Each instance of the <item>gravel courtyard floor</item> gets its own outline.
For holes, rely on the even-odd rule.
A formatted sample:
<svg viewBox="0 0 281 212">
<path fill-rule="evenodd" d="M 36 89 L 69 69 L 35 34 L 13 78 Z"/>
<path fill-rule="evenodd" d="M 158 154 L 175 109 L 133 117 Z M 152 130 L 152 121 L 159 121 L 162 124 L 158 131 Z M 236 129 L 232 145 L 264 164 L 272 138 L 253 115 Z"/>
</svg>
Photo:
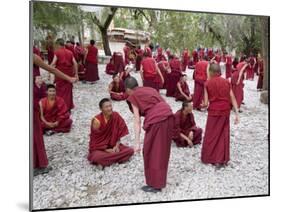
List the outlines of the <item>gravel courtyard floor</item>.
<svg viewBox="0 0 281 212">
<path fill-rule="evenodd" d="M 53 170 L 47 174 L 34 177 L 33 186 L 33 209 L 88 206 L 131 203 L 210 198 L 267 194 L 268 190 L 268 106 L 259 102 L 259 94 L 256 90 L 257 77 L 252 81 L 245 81 L 245 103 L 242 107 L 243 111 L 240 115 L 240 125 L 234 125 L 233 114 L 231 116 L 231 149 L 230 153 L 231 161 L 227 167 L 217 170 L 212 166 L 202 164 L 200 160 L 201 145 L 191 148 L 177 148 L 173 143 L 170 157 L 167 187 L 157 194 L 148 194 L 139 189 L 144 185 L 143 158 L 141 154 L 136 154 L 127 163 L 113 165 L 102 170 L 88 163 L 87 158 L 90 128 L 90 122 L 93 116 L 99 113 L 98 103 L 101 98 L 108 97 L 107 86 L 112 77 L 104 73 L 105 65 L 99 65 L 99 72 L 101 80 L 94 84 L 83 84 L 79 82 L 74 85 L 74 98 L 75 108 L 72 113 L 73 125 L 71 132 L 66 134 L 44 137 L 49 163 Z M 133 123 L 133 116 L 129 110 L 125 101 L 112 103 L 114 110 L 120 113 L 127 123 L 130 134 L 121 141 L 132 147 L 134 142 Z M 195 119 L 199 127 L 205 128 L 207 113 L 194 111 Z M 161 94 L 171 106 L 175 113 L 180 107 L 181 103 L 165 96 L 165 92 L 161 90 Z M 192 70 L 187 70 L 188 81 L 191 92 L 193 91 Z M 133 73 L 132 75 L 140 79 L 139 74 Z"/>
</svg>

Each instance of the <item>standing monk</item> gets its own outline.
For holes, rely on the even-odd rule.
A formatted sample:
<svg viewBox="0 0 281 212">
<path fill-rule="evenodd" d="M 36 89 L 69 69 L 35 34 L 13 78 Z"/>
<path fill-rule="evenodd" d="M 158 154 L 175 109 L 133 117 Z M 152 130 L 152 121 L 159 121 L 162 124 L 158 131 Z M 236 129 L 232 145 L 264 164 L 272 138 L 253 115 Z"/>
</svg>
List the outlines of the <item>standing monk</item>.
<svg viewBox="0 0 281 212">
<path fill-rule="evenodd" d="M 182 71 L 185 71 L 187 66 L 188 66 L 189 62 L 189 55 L 188 50 L 189 49 L 185 48 L 182 54 Z"/>
<path fill-rule="evenodd" d="M 221 77 L 221 72 L 219 64 L 211 64 L 209 68 L 210 79 L 205 83 L 205 92 L 203 107 L 208 107 L 208 114 L 203 144 L 202 148 L 201 159 L 203 163 L 209 163 L 217 166 L 218 168 L 224 165 L 227 165 L 227 163 L 230 159 L 229 153 L 230 151 L 230 113 L 232 105 L 235 111 L 235 125 L 239 122 L 238 110 L 236 100 L 231 88 L 231 84 L 228 80 Z"/>
<path fill-rule="evenodd" d="M 248 80 L 252 80 L 253 82 L 254 78 L 254 67 L 256 63 L 256 60 L 253 54 L 254 53 L 251 53 L 249 59 L 248 57 L 249 63 L 249 64 L 246 70 L 246 79 Z"/>
<path fill-rule="evenodd" d="M 170 70 L 169 62 L 167 61 L 160 61 L 157 65 L 163 77 L 164 81 L 164 83 L 162 87 L 160 88 L 166 89 L 167 85 L 166 87 L 167 83 L 167 77 L 170 72 L 171 74 L 171 68 Z"/>
<path fill-rule="evenodd" d="M 171 72 L 167 74 L 167 78 L 166 87 L 167 89 L 166 96 L 170 97 L 174 97 L 175 92 L 177 87 L 177 82 L 179 81 L 182 74 L 181 69 L 181 63 L 179 59 L 176 56 L 172 55 L 171 55 L 169 60 L 169 64 L 171 71 Z"/>
<path fill-rule="evenodd" d="M 157 54 L 155 59 L 157 63 L 161 61 L 166 61 L 167 60 L 163 53 L 163 50 L 160 46 L 157 50 Z"/>
<path fill-rule="evenodd" d="M 125 79 L 125 88 L 129 96 L 127 100 L 134 115 L 135 141 L 135 151 L 138 152 L 141 150 L 140 144 L 141 122 L 140 115 L 144 116 L 144 121 L 143 128 L 145 132 L 143 148 L 144 169 L 146 182 L 147 186 L 143 186 L 142 190 L 146 192 L 158 192 L 166 186 L 169 157 L 170 155 L 171 142 L 173 134 L 174 120 L 172 111 L 170 107 L 155 89 L 148 87 L 139 87 L 136 79 L 132 77 Z"/>
<path fill-rule="evenodd" d="M 136 71 L 140 71 L 141 62 L 143 57 L 144 52 L 142 48 L 141 50 L 141 46 L 138 46 L 136 50 L 135 49 L 136 53 L 136 61 L 135 68 L 136 66 Z"/>
<path fill-rule="evenodd" d="M 90 40 L 90 44 L 87 46 L 84 58 L 84 62 L 86 69 L 85 77 L 85 81 L 91 82 L 92 83 L 98 80 L 99 80 L 98 67 L 98 50 L 95 46 L 95 42 L 94 40 Z"/>
<path fill-rule="evenodd" d="M 71 51 L 70 51 L 66 49 L 64 44 L 64 40 L 60 38 L 57 41 L 58 46 L 59 44 L 59 48 L 55 51 L 55 55 L 52 64 L 53 67 L 55 65 L 57 69 L 61 70 L 62 72 L 70 77 L 74 77 L 78 79 L 78 68 L 77 63 Z M 73 86 L 70 82 L 57 77 L 55 78 L 56 86 L 56 91 L 57 95 L 63 98 L 67 106 L 69 111 L 74 108 L 73 99 Z"/>
<path fill-rule="evenodd" d="M 230 78 L 232 73 L 232 56 L 229 54 L 227 54 L 225 58 L 226 62 L 225 60 L 226 64 L 226 79 Z"/>
<path fill-rule="evenodd" d="M 81 81 L 83 77 L 84 80 L 85 71 L 84 60 L 84 56 L 85 52 L 83 48 L 83 46 L 82 48 L 79 42 L 77 42 L 75 47 L 74 50 L 75 54 L 73 55 L 76 55 L 76 61 L 78 64 L 78 72 L 79 78 Z"/>
<path fill-rule="evenodd" d="M 125 91 L 125 87 L 123 81 L 124 80 L 121 80 L 117 74 L 114 74 L 112 78 L 113 80 L 109 85 L 108 91 L 109 91 L 111 98 L 112 99 L 118 101 L 124 100 L 127 99 L 128 96 Z"/>
<path fill-rule="evenodd" d="M 105 98 L 99 102 L 101 113 L 97 115 L 93 118 L 91 123 L 89 148 L 88 159 L 91 162 L 89 163 L 104 166 L 109 166 L 115 163 L 122 163 L 128 161 L 134 153 L 134 149 L 126 146 L 120 142 L 121 138 L 129 134 L 127 126 L 125 122 L 118 112 L 113 111 L 111 103 L 109 99 Z"/>
<path fill-rule="evenodd" d="M 193 108 L 199 110 L 201 110 L 201 106 L 204 96 L 204 83 L 205 83 L 207 79 L 207 75 L 208 61 L 204 60 L 201 60 L 196 64 L 193 76 L 194 78 L 194 84 L 193 103 Z"/>
<path fill-rule="evenodd" d="M 177 84 L 177 86 L 175 94 L 174 94 L 176 102 L 177 101 L 191 101 L 192 99 L 192 97 L 190 93 L 189 87 L 186 81 L 187 81 L 187 78 L 185 74 L 182 74 L 180 80 Z"/>
<path fill-rule="evenodd" d="M 33 158 L 34 176 L 45 173 L 49 172 L 51 169 L 51 167 L 48 167 L 48 161 L 43 138 L 43 133 L 40 121 L 40 108 L 39 106 L 40 96 L 38 96 L 38 92 L 37 91 L 36 93 L 34 89 L 33 94 L 33 147 Z M 63 73 L 59 71 L 59 70 L 48 65 L 38 56 L 37 55 L 33 55 L 33 63 L 58 77 L 68 81 L 69 83 L 73 83 L 77 81 L 77 79 L 75 78 L 70 77 Z"/>
<path fill-rule="evenodd" d="M 39 66 L 38 66 L 34 64 L 33 67 L 33 77 L 40 76 L 40 70 Z M 40 49 L 35 46 L 33 46 L 33 53 L 37 55 L 42 58 L 42 56 L 40 50 Z"/>
<path fill-rule="evenodd" d="M 49 135 L 59 132 L 69 132 L 71 128 L 72 122 L 70 118 L 70 114 L 68 110 L 68 108 L 64 101 L 61 97 L 56 96 L 56 89 L 54 85 L 50 84 L 47 87 L 47 97 L 41 99 L 39 103 L 40 107 L 40 113 L 42 124 L 43 130 L 46 131 L 46 134 Z"/>
<path fill-rule="evenodd" d="M 264 69 L 263 60 L 260 54 L 259 53 L 257 61 L 258 71 L 257 69 L 258 79 L 257 88 L 260 92 L 263 88 L 263 83 Z"/>
<path fill-rule="evenodd" d="M 53 60 L 54 56 L 54 42 L 53 37 L 49 34 L 46 39 L 46 47 L 48 60 L 48 64 L 51 64 Z"/>
<path fill-rule="evenodd" d="M 175 130 L 174 134 L 173 139 L 178 147 L 188 147 L 186 146 L 192 147 L 193 145 L 200 144 L 202 139 L 202 129 L 196 126 L 195 120 L 192 111 L 192 105 L 190 101 L 184 101 L 182 105 L 182 108 L 176 112 L 174 116 L 175 118 Z"/>
<path fill-rule="evenodd" d="M 193 65 L 195 66 L 197 64 L 198 60 L 198 53 L 196 49 L 194 49 L 192 53 L 193 59 Z"/>
<path fill-rule="evenodd" d="M 164 83 L 164 79 L 157 65 L 155 60 L 151 57 L 149 55 L 149 51 L 145 51 L 144 53 L 144 57 L 141 62 L 141 72 L 140 72 L 142 80 L 143 80 L 143 86 L 150 87 L 151 87 L 159 91 L 160 87 L 161 87 L 161 83 L 162 81 L 162 86 Z M 161 80 L 160 82 L 159 78 L 159 76 Z"/>
</svg>

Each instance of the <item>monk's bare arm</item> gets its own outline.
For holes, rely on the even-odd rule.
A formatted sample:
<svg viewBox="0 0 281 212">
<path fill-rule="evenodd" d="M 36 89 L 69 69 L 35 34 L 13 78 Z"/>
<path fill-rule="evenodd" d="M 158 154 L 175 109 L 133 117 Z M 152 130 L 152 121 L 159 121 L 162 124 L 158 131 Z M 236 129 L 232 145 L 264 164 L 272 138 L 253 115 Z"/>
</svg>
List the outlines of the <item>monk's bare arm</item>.
<svg viewBox="0 0 281 212">
<path fill-rule="evenodd" d="M 73 60 L 74 71 L 75 73 L 75 77 L 78 78 L 78 65 L 74 57 L 73 56 L 72 62 Z"/>
<path fill-rule="evenodd" d="M 238 107 L 236 99 L 232 90 L 231 88 L 230 93 L 230 97 L 233 108 L 234 106 L 235 116 L 235 124 L 238 124 L 239 122 Z"/>
<path fill-rule="evenodd" d="M 91 126 L 92 124 L 92 128 L 97 130 L 98 129 L 100 128 L 100 123 L 98 119 L 94 118 L 92 120 Z"/>
<path fill-rule="evenodd" d="M 211 78 L 210 77 L 209 70 L 210 66 L 210 62 L 207 67 L 207 71 L 206 69 L 207 75 L 207 79 Z"/>
<path fill-rule="evenodd" d="M 245 64 L 242 68 L 239 73 L 239 76 L 237 82 L 237 86 L 239 84 L 245 69 L 247 68 L 248 64 Z"/>
<path fill-rule="evenodd" d="M 55 67 L 57 61 L 57 57 L 58 56 L 54 55 L 53 59 L 50 65 L 53 67 Z"/>
<path fill-rule="evenodd" d="M 85 50 L 84 59 L 83 60 L 84 64 L 85 64 L 88 52 L 88 51 L 87 47 Z"/>
<path fill-rule="evenodd" d="M 40 113 L 40 118 L 43 123 L 48 126 L 49 126 L 49 124 L 44 117 L 42 103 L 43 102 L 39 101 Z"/>
<path fill-rule="evenodd" d="M 182 95 L 187 99 L 190 99 L 183 91 L 179 82 L 177 83 L 177 87 Z"/>
<path fill-rule="evenodd" d="M 203 102 L 202 107 L 207 107 L 208 105 L 208 100 L 209 102 L 208 97 L 208 93 L 206 87 L 204 89 L 204 98 Z"/>
<path fill-rule="evenodd" d="M 143 66 L 141 65 L 140 69 L 140 73 L 142 80 L 144 80 L 143 73 Z"/>
<path fill-rule="evenodd" d="M 112 91 L 113 87 L 113 84 L 111 82 L 108 87 L 108 90 L 109 94 L 117 94 L 117 93 Z"/>
<path fill-rule="evenodd" d="M 135 143 L 136 147 L 135 150 L 138 151 L 140 150 L 140 141 L 141 125 L 141 121 L 139 113 L 139 109 L 135 106 L 132 104 L 133 111 L 134 115 L 134 120 L 135 136 Z"/>
<path fill-rule="evenodd" d="M 62 72 L 55 68 L 47 64 L 38 56 L 37 55 L 33 55 L 33 60 L 34 64 L 44 69 L 49 72 L 54 74 L 56 76 L 64 80 L 68 81 L 72 83 L 76 82 L 76 79 L 70 77 L 66 75 Z"/>
</svg>

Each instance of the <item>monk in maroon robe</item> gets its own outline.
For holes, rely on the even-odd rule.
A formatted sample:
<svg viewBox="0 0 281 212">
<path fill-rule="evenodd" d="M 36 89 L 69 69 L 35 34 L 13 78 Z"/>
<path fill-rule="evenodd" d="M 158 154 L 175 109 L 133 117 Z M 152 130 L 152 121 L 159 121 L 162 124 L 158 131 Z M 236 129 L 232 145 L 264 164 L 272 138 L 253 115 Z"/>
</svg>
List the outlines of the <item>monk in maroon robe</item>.
<svg viewBox="0 0 281 212">
<path fill-rule="evenodd" d="M 92 83 L 98 80 L 99 80 L 98 65 L 98 50 L 95 46 L 95 42 L 94 40 L 90 40 L 90 44 L 88 45 L 85 53 L 84 62 L 86 70 L 85 77 L 85 81 Z"/>
<path fill-rule="evenodd" d="M 51 64 L 53 60 L 54 56 L 54 43 L 53 39 L 51 35 L 48 35 L 46 39 L 46 48 L 47 52 L 48 64 Z"/>
<path fill-rule="evenodd" d="M 166 61 L 167 60 L 164 54 L 163 55 L 163 50 L 160 46 L 157 50 L 157 54 L 155 59 L 157 63 L 161 61 Z"/>
<path fill-rule="evenodd" d="M 155 89 L 148 87 L 139 87 L 136 79 L 132 77 L 125 79 L 126 92 L 129 94 L 127 101 L 134 115 L 135 137 L 135 152 L 139 152 L 141 149 L 140 145 L 141 121 L 140 115 L 144 117 L 144 121 L 143 128 L 145 132 L 143 148 L 144 170 L 145 178 L 147 186 L 141 188 L 146 192 L 158 192 L 166 186 L 168 166 L 169 160 L 172 137 L 173 135 L 174 119 L 172 111 L 170 107 Z"/>
<path fill-rule="evenodd" d="M 200 144 L 202 139 L 202 129 L 196 126 L 195 120 L 192 111 L 192 105 L 190 101 L 184 101 L 182 105 L 182 108 L 176 112 L 174 116 L 175 118 L 175 127 L 174 132 L 173 139 L 178 147 L 188 147 L 186 146 L 192 147 L 193 145 Z"/>
<path fill-rule="evenodd" d="M 162 82 L 162 86 L 164 83 L 164 79 L 161 72 L 158 67 L 155 60 L 151 57 L 149 56 L 149 52 L 145 51 L 144 53 L 144 57 L 141 62 L 141 72 L 140 72 L 142 80 L 143 80 L 143 86 L 147 87 L 151 87 L 159 91 L 159 90 L 161 86 L 161 82 Z M 161 79 L 161 81 L 159 80 Z M 159 78 L 160 76 L 160 79 Z"/>
<path fill-rule="evenodd" d="M 243 61 L 238 64 L 236 68 L 237 70 L 234 72 L 233 73 L 231 79 L 232 90 L 236 99 L 238 108 L 240 113 L 241 111 L 240 107 L 243 101 L 244 97 L 244 75 L 248 66 L 249 65 L 247 61 Z"/>
<path fill-rule="evenodd" d="M 43 130 L 47 132 L 48 133 L 45 134 L 50 135 L 54 133 L 63 132 L 63 133 L 68 132 L 70 131 L 72 123 L 72 121 L 70 118 L 70 114 L 66 105 L 64 101 L 61 97 L 56 96 L 56 90 L 54 85 L 50 84 L 47 87 L 47 97 L 41 99 L 39 103 L 40 107 L 40 113 L 42 126 Z"/>
<path fill-rule="evenodd" d="M 177 82 L 179 81 L 182 74 L 182 69 L 180 60 L 176 57 L 177 56 L 171 55 L 169 61 L 169 65 L 171 69 L 171 73 L 168 73 L 167 75 L 166 90 L 167 88 L 166 96 L 169 97 L 174 97 L 175 92 L 177 87 Z"/>
<path fill-rule="evenodd" d="M 62 72 L 70 77 L 74 77 L 78 79 L 79 79 L 78 72 L 78 68 L 77 63 L 71 51 L 70 51 L 65 48 L 64 41 L 63 39 L 59 39 L 58 38 L 57 43 L 60 47 L 55 51 L 55 55 L 53 61 L 51 65 L 62 71 Z M 55 78 L 56 88 L 56 92 L 57 96 L 59 96 L 63 98 L 68 108 L 68 110 L 70 110 L 74 108 L 73 98 L 73 94 L 72 89 L 73 91 L 73 85 L 67 81 L 57 77 Z"/>
<path fill-rule="evenodd" d="M 165 89 L 167 88 L 166 84 L 167 86 L 167 78 L 168 74 L 172 73 L 171 72 L 170 65 L 169 67 L 169 62 L 167 61 L 160 61 L 157 65 L 162 75 L 164 80 L 164 84 L 159 88 L 161 89 Z"/>
<path fill-rule="evenodd" d="M 232 73 L 232 56 L 229 54 L 227 54 L 225 58 L 226 66 L 226 79 L 230 78 Z"/>
<path fill-rule="evenodd" d="M 189 58 L 189 53 L 187 48 L 185 48 L 182 54 L 182 71 L 185 71 L 187 66 L 188 66 L 190 57 Z"/>
<path fill-rule="evenodd" d="M 235 125 L 239 122 L 238 110 L 236 100 L 231 88 L 231 84 L 228 80 L 221 77 L 221 72 L 219 64 L 211 64 L 209 68 L 209 74 L 210 78 L 205 84 L 205 93 L 203 107 L 208 107 L 208 114 L 203 143 L 201 157 L 202 163 L 209 163 L 215 165 L 219 168 L 222 166 L 227 165 L 227 163 L 230 159 L 230 112 L 233 105 L 235 112 Z"/>
<path fill-rule="evenodd" d="M 37 96 L 39 100 L 45 97 L 46 97 L 47 93 L 46 94 L 47 90 L 47 87 L 45 83 L 43 81 L 41 76 L 39 75 L 37 76 L 35 76 L 34 79 L 35 81 L 33 82 L 35 82 L 33 90 L 33 93 Z"/>
<path fill-rule="evenodd" d="M 201 60 L 196 64 L 193 76 L 194 78 L 194 84 L 193 103 L 193 108 L 197 110 L 201 110 L 201 106 L 204 96 L 204 83 L 205 83 L 207 79 L 207 75 L 208 61 L 204 60 Z"/>
<path fill-rule="evenodd" d="M 169 48 L 166 49 L 166 54 L 168 58 L 168 61 L 172 55 L 172 54 Z"/>
<path fill-rule="evenodd" d="M 76 55 L 76 61 L 78 65 L 78 72 L 79 80 L 84 80 L 85 75 L 85 71 L 84 58 L 85 52 L 83 48 L 81 47 L 79 42 L 77 42 L 75 47 L 74 50 L 75 53 L 74 56 Z"/>
<path fill-rule="evenodd" d="M 138 48 L 136 50 L 136 64 L 135 62 L 136 71 L 140 71 L 141 63 L 143 57 L 144 51 L 139 45 Z"/>
<path fill-rule="evenodd" d="M 73 55 L 76 61 L 77 61 L 78 57 L 78 55 L 76 53 L 74 45 L 75 43 L 71 41 L 67 40 L 69 41 L 66 41 L 65 48 L 72 52 Z"/>
<path fill-rule="evenodd" d="M 253 82 L 254 78 L 254 67 L 256 63 L 256 60 L 254 56 L 253 55 L 252 53 L 251 56 L 249 58 L 249 64 L 246 70 L 246 79 L 248 80 L 252 80 Z"/>
<path fill-rule="evenodd" d="M 38 76 L 40 76 L 40 70 L 39 66 L 38 66 L 34 64 L 33 67 L 33 77 Z M 42 58 L 41 52 L 40 52 L 39 48 L 38 48 L 35 46 L 33 46 L 33 53 L 37 55 Z"/>
<path fill-rule="evenodd" d="M 113 80 L 109 85 L 108 91 L 109 91 L 111 98 L 112 99 L 118 101 L 126 100 L 128 96 L 125 91 L 125 88 L 123 80 L 122 81 L 116 73 L 112 78 Z"/>
<path fill-rule="evenodd" d="M 36 92 L 39 90 L 34 89 L 33 92 L 33 159 L 34 175 L 43 174 L 49 172 L 51 169 L 51 167 L 48 167 L 48 161 L 43 138 L 43 133 L 40 121 L 40 110 L 39 103 L 41 96 L 40 97 L 40 92 Z M 34 54 L 33 57 L 33 63 L 49 72 L 54 74 L 57 77 L 59 77 L 72 83 L 76 82 L 77 78 L 70 77 L 66 75 L 62 72 L 55 68 L 46 64 L 40 57 Z M 34 88 L 36 88 L 35 82 L 34 84 Z"/>
<path fill-rule="evenodd" d="M 257 64 L 258 68 L 257 73 L 258 75 L 258 79 L 257 88 L 260 92 L 263 88 L 263 81 L 264 71 L 264 67 L 263 60 L 259 54 L 258 56 Z"/>
<path fill-rule="evenodd" d="M 100 101 L 99 105 L 101 113 L 97 115 L 93 118 L 91 123 L 89 148 L 88 159 L 90 162 L 92 164 L 104 166 L 109 166 L 115 163 L 123 163 L 129 160 L 134 153 L 134 149 L 124 145 L 120 142 L 121 138 L 129 134 L 127 126 L 125 122 L 119 113 L 113 111 L 111 103 L 109 99 L 105 98 Z"/>
<path fill-rule="evenodd" d="M 212 48 L 208 48 L 208 53 L 207 51 L 208 59 L 209 60 L 210 60 L 214 57 L 214 53 Z"/>
<path fill-rule="evenodd" d="M 180 80 L 177 84 L 177 86 L 175 94 L 174 94 L 176 102 L 177 101 L 191 101 L 192 99 L 192 95 L 190 93 L 189 87 L 187 83 L 187 78 L 185 74 L 183 74 L 180 79 Z"/>
<path fill-rule="evenodd" d="M 121 52 L 114 52 L 113 55 L 114 71 L 115 69 L 116 73 L 120 73 L 119 74 L 120 79 L 124 81 L 126 78 L 130 76 L 128 71 L 125 70 L 125 64 L 123 59 L 122 54 Z"/>
<path fill-rule="evenodd" d="M 108 64 L 106 65 L 106 69 L 105 70 L 106 74 L 112 75 L 116 74 L 115 68 L 113 60 L 113 58 L 110 58 L 110 60 Z"/>
<path fill-rule="evenodd" d="M 195 48 L 192 53 L 193 59 L 193 65 L 196 65 L 198 61 L 198 53 Z"/>
<path fill-rule="evenodd" d="M 126 43 L 123 49 L 124 55 L 124 61 L 125 65 L 128 65 L 130 61 L 129 56 L 130 52 L 130 48 L 128 43 Z"/>
</svg>

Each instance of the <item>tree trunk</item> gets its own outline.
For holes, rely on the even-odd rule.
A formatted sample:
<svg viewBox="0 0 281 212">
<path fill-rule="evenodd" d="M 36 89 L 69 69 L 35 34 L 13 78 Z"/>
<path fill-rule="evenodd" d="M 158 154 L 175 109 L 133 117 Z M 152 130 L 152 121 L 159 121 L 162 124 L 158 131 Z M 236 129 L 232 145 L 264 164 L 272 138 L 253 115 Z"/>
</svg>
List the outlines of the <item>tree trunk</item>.
<svg viewBox="0 0 281 212">
<path fill-rule="evenodd" d="M 265 103 L 266 105 L 268 102 L 268 83 L 269 65 L 269 57 L 268 53 L 269 39 L 269 18 L 267 17 L 261 17 L 262 37 L 262 57 L 264 61 L 264 73 L 263 86 L 263 90 L 264 90 L 261 94 L 260 98 L 261 102 Z"/>
<path fill-rule="evenodd" d="M 105 55 L 107 56 L 111 56 L 111 52 L 109 44 L 109 42 L 107 34 L 107 29 L 102 28 L 104 29 L 102 29 L 100 28 L 102 39 L 104 50 Z"/>
</svg>

